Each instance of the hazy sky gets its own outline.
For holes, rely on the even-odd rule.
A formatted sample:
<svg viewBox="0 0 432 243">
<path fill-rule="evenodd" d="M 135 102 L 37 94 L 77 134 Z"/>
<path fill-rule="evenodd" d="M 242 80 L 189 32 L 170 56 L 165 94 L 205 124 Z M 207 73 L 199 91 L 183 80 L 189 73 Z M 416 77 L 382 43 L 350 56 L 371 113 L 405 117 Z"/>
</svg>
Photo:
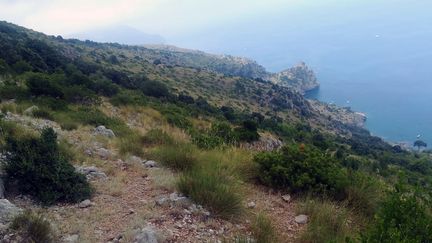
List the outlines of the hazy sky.
<svg viewBox="0 0 432 243">
<path fill-rule="evenodd" d="M 295 8 L 313 2 L 301 0 L 72 0 L 0 0 L 0 19 L 8 21 L 50 34 L 57 34 L 66 35 L 111 25 L 128 25 L 149 33 L 158 34 L 168 37 L 173 35 L 185 33 L 217 24 L 226 23 L 246 18 L 265 16 L 285 8 Z"/>
</svg>

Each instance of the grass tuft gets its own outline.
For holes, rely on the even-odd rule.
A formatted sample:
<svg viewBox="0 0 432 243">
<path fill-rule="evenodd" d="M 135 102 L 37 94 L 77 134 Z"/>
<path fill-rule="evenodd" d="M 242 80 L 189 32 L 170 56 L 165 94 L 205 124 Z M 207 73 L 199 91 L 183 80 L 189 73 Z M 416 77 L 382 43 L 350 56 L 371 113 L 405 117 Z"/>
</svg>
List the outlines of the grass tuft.
<svg viewBox="0 0 432 243">
<path fill-rule="evenodd" d="M 25 212 L 15 217 L 11 223 L 10 228 L 16 231 L 18 231 L 23 238 L 23 242 L 42 242 L 47 243 L 54 242 L 55 237 L 50 224 L 42 215 L 38 215 L 33 213 L 29 211 L 25 211 Z"/>
<path fill-rule="evenodd" d="M 348 224 L 349 214 L 347 209 L 330 201 L 324 200 L 316 200 L 306 199 L 306 201 L 301 204 L 298 209 L 298 213 L 308 215 L 309 219 L 309 222 L 306 229 L 301 236 L 301 241 L 306 242 L 343 242 L 353 234 L 353 229 L 350 229 Z"/>
<path fill-rule="evenodd" d="M 178 182 L 178 187 L 181 192 L 188 196 L 197 203 L 202 205 L 209 209 L 214 215 L 227 219 L 231 219 L 236 216 L 240 215 L 243 210 L 242 202 L 242 198 L 237 189 L 233 180 L 221 167 L 214 163 L 212 166 L 208 165 L 199 168 L 195 168 L 190 171 L 184 173 L 180 178 Z"/>
</svg>

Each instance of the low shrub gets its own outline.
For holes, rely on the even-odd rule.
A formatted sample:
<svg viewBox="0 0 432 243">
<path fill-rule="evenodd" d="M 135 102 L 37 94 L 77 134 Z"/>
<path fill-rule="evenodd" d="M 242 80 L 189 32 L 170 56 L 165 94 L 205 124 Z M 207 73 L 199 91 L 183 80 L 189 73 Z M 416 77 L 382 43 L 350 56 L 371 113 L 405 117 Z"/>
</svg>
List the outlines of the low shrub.
<svg viewBox="0 0 432 243">
<path fill-rule="evenodd" d="M 251 142 L 258 140 L 260 136 L 259 135 L 257 131 L 257 126 L 256 122 L 252 121 L 244 121 L 241 127 L 236 128 L 235 131 L 236 135 L 240 141 Z"/>
<path fill-rule="evenodd" d="M 347 183 L 347 177 L 345 172 L 340 166 L 338 162 L 330 156 L 312 147 L 305 146 L 305 144 L 285 146 L 279 151 L 275 152 L 265 152 L 257 154 L 254 159 L 259 167 L 259 179 L 265 184 L 276 188 L 289 190 L 293 192 L 308 192 L 324 194 L 328 194 L 334 196 L 341 196 Z"/>
<path fill-rule="evenodd" d="M 195 202 L 204 206 L 210 210 L 215 215 L 226 219 L 230 219 L 241 214 L 243 209 L 242 204 L 242 198 L 235 187 L 231 179 L 224 170 L 217 165 L 211 163 L 210 165 L 192 169 L 181 176 L 178 182 L 178 187 L 181 192 L 189 197 Z"/>
<path fill-rule="evenodd" d="M 331 201 L 323 200 L 314 200 L 306 199 L 305 202 L 301 203 L 296 213 L 308 215 L 309 221 L 306 230 L 301 234 L 301 242 L 346 242 L 345 240 L 355 235 L 354 229 L 348 224 L 349 214 L 346 208 L 341 205 L 337 205 Z"/>
<path fill-rule="evenodd" d="M 6 147 L 7 155 L 5 169 L 8 181 L 17 181 L 18 189 L 23 193 L 31 195 L 40 201 L 45 204 L 52 204 L 56 202 L 76 202 L 90 197 L 92 191 L 84 175 L 75 172 L 74 167 L 70 164 L 65 155 L 60 152 L 57 142 L 57 135 L 51 127 L 44 130 L 39 138 L 29 137 L 17 139 L 14 137 L 8 137 Z"/>
<path fill-rule="evenodd" d="M 203 149 L 213 149 L 219 147 L 224 144 L 224 140 L 223 142 L 222 138 L 203 132 L 196 132 L 192 134 L 192 142 L 200 148 Z"/>
<path fill-rule="evenodd" d="M 20 214 L 14 218 L 10 226 L 10 228 L 18 232 L 21 237 L 23 237 L 23 242 L 40 242 L 47 243 L 54 242 L 55 238 L 53 231 L 49 222 L 41 215 L 37 215 L 29 211 L 25 211 L 24 213 Z"/>
<path fill-rule="evenodd" d="M 402 183 L 398 183 L 394 191 L 390 192 L 388 196 L 382 204 L 378 213 L 376 214 L 375 219 L 366 233 L 362 235 L 362 242 L 432 242 L 432 216 L 427 203 L 422 196 L 420 197 L 421 194 L 425 195 L 425 192 L 418 194 L 417 192 L 409 191 Z"/>
<path fill-rule="evenodd" d="M 178 144 L 166 145 L 162 146 L 153 151 L 151 155 L 153 157 L 159 161 L 164 165 L 175 170 L 179 170 L 182 171 L 190 169 L 196 165 L 197 161 L 197 157 L 196 155 L 197 151 L 196 147 L 191 144 L 183 143 L 176 143 Z"/>
</svg>

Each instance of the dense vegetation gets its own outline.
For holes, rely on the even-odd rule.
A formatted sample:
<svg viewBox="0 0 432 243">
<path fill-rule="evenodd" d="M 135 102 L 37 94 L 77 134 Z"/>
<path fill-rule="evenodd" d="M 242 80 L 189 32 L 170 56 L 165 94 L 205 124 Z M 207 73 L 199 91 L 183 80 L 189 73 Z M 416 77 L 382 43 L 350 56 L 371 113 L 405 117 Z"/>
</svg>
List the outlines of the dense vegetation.
<svg viewBox="0 0 432 243">
<path fill-rule="evenodd" d="M 57 136 L 51 127 L 42 131 L 40 138 L 28 137 L 17 139 L 8 135 L 5 149 L 8 153 L 6 159 L 5 171 L 10 182 L 16 181 L 19 189 L 21 192 L 32 195 L 43 203 L 49 204 L 61 201 L 64 202 L 78 202 L 91 196 L 91 189 L 84 175 L 78 174 L 75 169 L 69 162 L 67 156 L 59 148 L 57 142 Z"/>
<path fill-rule="evenodd" d="M 313 112 L 306 101 L 298 94 L 287 89 L 258 80 L 221 75 L 185 66 L 163 66 L 161 62 L 151 62 L 138 54 L 143 49 L 112 44 L 101 44 L 45 36 L 2 22 L 0 30 L 0 102 L 9 101 L 1 106 L 2 113 L 12 112 L 21 113 L 30 106 L 37 105 L 38 109 L 33 111 L 32 116 L 55 121 L 65 130 L 76 130 L 82 125 L 104 125 L 115 131 L 120 154 L 144 155 L 143 147 L 151 148 L 148 157 L 153 157 L 181 175 L 177 185 L 179 190 L 220 217 L 231 219 L 243 211 L 240 184 L 245 183 L 257 183 L 307 199 L 299 210 L 312 217 L 304 236 L 305 241 L 332 241 L 341 242 L 346 240 L 372 242 L 430 242 L 432 222 L 430 193 L 432 165 L 430 154 L 419 150 L 427 144 L 417 142 L 418 152 L 408 152 L 397 146 L 392 146 L 362 129 L 340 124 Z M 69 157 L 57 142 L 56 135 L 52 129 L 45 129 L 41 135 L 25 136 L 15 125 L 0 121 L 0 146 L 8 155 L 5 169 L 10 180 L 18 180 L 19 190 L 47 204 L 64 201 L 75 202 L 90 196 L 91 190 L 84 177 L 75 173 Z M 143 136 L 133 131 L 123 120 L 108 115 L 100 109 L 105 102 L 117 107 L 148 107 L 161 113 L 166 123 L 185 132 L 191 139 L 178 142 L 171 134 L 159 129 L 150 130 Z M 262 133 L 269 133 L 280 138 L 286 145 L 277 151 L 258 153 L 240 150 L 241 145 L 259 140 Z M 255 238 L 271 241 L 276 240 L 269 220 L 260 216 L 255 224 Z M 349 230 L 348 221 L 356 223 Z M 124 54 L 137 56 L 127 58 Z M 321 226 L 330 222 L 327 227 Z"/>
</svg>

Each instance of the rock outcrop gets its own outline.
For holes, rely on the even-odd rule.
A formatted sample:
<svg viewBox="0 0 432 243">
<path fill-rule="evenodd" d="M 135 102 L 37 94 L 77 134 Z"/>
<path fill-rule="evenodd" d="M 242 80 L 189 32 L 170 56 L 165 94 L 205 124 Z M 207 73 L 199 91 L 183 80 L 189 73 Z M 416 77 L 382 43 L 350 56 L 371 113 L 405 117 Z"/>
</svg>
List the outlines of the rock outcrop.
<svg viewBox="0 0 432 243">
<path fill-rule="evenodd" d="M 302 93 L 320 87 L 316 76 L 312 69 L 309 68 L 304 62 L 300 62 L 300 63 L 291 68 L 289 68 L 278 73 L 272 74 L 269 79 L 273 83 L 293 88 L 298 91 Z"/>
<path fill-rule="evenodd" d="M 21 209 L 10 202 L 6 199 L 0 199 L 0 224 L 6 225 L 7 224 L 11 222 L 15 216 L 22 212 L 22 209 Z"/>
</svg>

